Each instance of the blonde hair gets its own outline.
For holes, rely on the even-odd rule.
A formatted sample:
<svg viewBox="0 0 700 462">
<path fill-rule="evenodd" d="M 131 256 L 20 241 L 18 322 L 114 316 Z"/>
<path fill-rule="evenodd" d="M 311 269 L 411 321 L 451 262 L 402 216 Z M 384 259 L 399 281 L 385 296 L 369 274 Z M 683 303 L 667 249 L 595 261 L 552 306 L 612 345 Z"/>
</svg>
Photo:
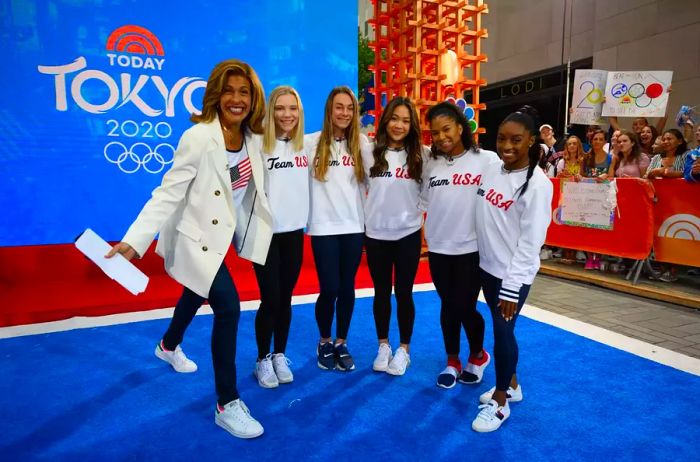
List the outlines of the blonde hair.
<svg viewBox="0 0 700 462">
<path fill-rule="evenodd" d="M 220 98 L 229 77 L 233 75 L 247 78 L 251 87 L 251 108 L 249 113 L 243 121 L 241 130 L 249 129 L 252 133 L 263 134 L 263 121 L 265 110 L 265 100 L 263 87 L 254 69 L 246 63 L 235 59 L 219 62 L 212 71 L 206 85 L 201 114 L 192 114 L 190 120 L 195 123 L 207 123 L 212 121 L 217 117 Z"/>
<path fill-rule="evenodd" d="M 575 140 L 577 148 L 576 155 L 575 159 L 570 159 L 573 161 L 579 163 L 585 158 L 585 151 L 584 153 L 582 142 L 579 137 L 574 135 L 570 135 L 566 140 L 563 157 L 567 158 L 569 157 L 568 144 L 571 139 Z"/>
<path fill-rule="evenodd" d="M 269 154 L 273 152 L 277 142 L 276 133 L 276 124 L 274 116 L 275 112 L 275 105 L 278 98 L 284 95 L 293 95 L 296 99 L 299 110 L 298 122 L 292 134 L 290 134 L 292 144 L 294 151 L 300 151 L 303 149 L 304 137 L 304 117 L 303 108 L 300 96 L 294 88 L 290 86 L 279 86 L 272 91 L 269 97 L 266 112 L 263 139 L 263 152 Z"/>
<path fill-rule="evenodd" d="M 331 144 L 334 140 L 332 117 L 333 101 L 335 96 L 342 93 L 348 95 L 351 99 L 353 103 L 353 116 L 350 125 L 345 130 L 345 135 L 349 153 L 353 159 L 355 176 L 358 183 L 363 182 L 365 174 L 361 158 L 360 149 L 360 134 L 359 107 L 357 99 L 351 89 L 346 86 L 340 86 L 334 88 L 330 93 L 326 101 L 323 127 L 316 151 L 316 155 L 313 168 L 313 177 L 320 181 L 324 181 L 329 167 L 328 163 L 330 156 L 330 148 Z"/>
</svg>

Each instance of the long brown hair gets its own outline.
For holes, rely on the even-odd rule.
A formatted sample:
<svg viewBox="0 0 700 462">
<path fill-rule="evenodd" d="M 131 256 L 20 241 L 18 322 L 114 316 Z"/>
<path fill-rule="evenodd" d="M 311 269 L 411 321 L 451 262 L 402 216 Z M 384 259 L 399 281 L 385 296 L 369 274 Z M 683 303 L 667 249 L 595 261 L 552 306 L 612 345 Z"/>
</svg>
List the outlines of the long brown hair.
<svg viewBox="0 0 700 462">
<path fill-rule="evenodd" d="M 190 120 L 195 123 L 207 123 L 212 121 L 217 117 L 220 98 L 229 77 L 233 75 L 247 78 L 251 87 L 251 108 L 249 113 L 242 122 L 241 130 L 249 129 L 252 133 L 263 134 L 263 121 L 265 113 L 265 99 L 262 85 L 254 69 L 246 63 L 235 59 L 219 62 L 212 71 L 206 85 L 201 114 L 192 114 Z"/>
<path fill-rule="evenodd" d="M 596 129 L 593 133 L 591 137 L 591 147 L 590 151 L 586 154 L 586 166 L 590 169 L 594 169 L 596 165 L 595 160 L 595 151 L 592 145 L 592 141 L 595 136 L 599 134 L 603 134 L 604 141 L 606 141 L 606 132 L 601 129 Z"/>
<path fill-rule="evenodd" d="M 316 150 L 316 155 L 313 170 L 313 177 L 320 181 L 325 181 L 327 172 L 329 167 L 328 162 L 331 154 L 330 147 L 335 138 L 333 132 L 332 114 L 334 97 L 339 94 L 343 93 L 348 95 L 351 99 L 353 103 L 353 116 L 349 126 L 345 130 L 345 137 L 347 142 L 348 152 L 353 159 L 355 176 L 358 183 L 364 180 L 364 170 L 361 158 L 360 147 L 360 129 L 358 101 L 353 92 L 348 86 L 340 86 L 334 88 L 329 94 L 325 106 L 324 120 L 320 138 Z"/>
<path fill-rule="evenodd" d="M 375 141 L 375 147 L 373 151 L 374 164 L 370 169 L 370 176 L 376 176 L 388 169 L 388 163 L 385 156 L 387 147 L 389 142 L 387 127 L 393 116 L 395 110 L 400 106 L 404 106 L 408 109 L 410 116 L 410 124 L 409 131 L 404 141 L 405 148 L 407 153 L 407 168 L 409 177 L 421 183 L 423 162 L 419 119 L 415 106 L 409 98 L 398 96 L 390 101 L 382 113 L 378 126 Z"/>
<path fill-rule="evenodd" d="M 637 136 L 634 132 L 628 130 L 620 130 L 620 134 L 618 137 L 618 141 L 620 136 L 627 136 L 633 144 L 630 154 L 630 161 L 636 163 L 641 156 L 642 155 L 640 143 Z M 616 167 L 620 167 L 620 163 L 624 158 L 624 154 L 622 150 L 618 150 Z"/>
</svg>

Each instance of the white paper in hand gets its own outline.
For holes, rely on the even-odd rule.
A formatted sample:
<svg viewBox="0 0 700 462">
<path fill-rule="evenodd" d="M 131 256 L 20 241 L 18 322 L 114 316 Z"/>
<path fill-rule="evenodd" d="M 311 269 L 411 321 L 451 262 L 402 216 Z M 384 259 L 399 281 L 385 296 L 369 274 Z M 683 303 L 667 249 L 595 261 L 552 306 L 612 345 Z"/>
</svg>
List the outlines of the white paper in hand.
<svg viewBox="0 0 700 462">
<path fill-rule="evenodd" d="M 120 254 L 117 254 L 111 258 L 104 257 L 112 247 L 112 246 L 90 229 L 87 229 L 78 239 L 75 243 L 76 247 L 85 255 L 96 264 L 111 278 L 120 284 L 135 295 L 144 292 L 149 280 L 147 276 Z"/>
</svg>

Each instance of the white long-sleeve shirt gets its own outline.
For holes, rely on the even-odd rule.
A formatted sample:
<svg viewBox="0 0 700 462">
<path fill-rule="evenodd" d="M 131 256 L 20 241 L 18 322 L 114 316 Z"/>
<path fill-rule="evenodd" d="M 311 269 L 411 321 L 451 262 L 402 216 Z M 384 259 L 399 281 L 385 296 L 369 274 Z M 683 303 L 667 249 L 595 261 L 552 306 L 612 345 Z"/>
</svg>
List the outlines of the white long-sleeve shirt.
<svg viewBox="0 0 700 462">
<path fill-rule="evenodd" d="M 348 151 L 346 141 L 333 141 L 325 181 L 321 181 L 313 177 L 313 166 L 315 162 L 317 146 L 322 132 L 316 132 L 305 136 L 305 148 L 309 161 L 310 206 L 307 233 L 311 235 L 334 235 L 364 232 L 364 213 L 363 206 L 364 186 L 357 183 L 354 171 L 354 162 Z M 361 145 L 366 144 L 368 140 L 362 139 Z"/>
<path fill-rule="evenodd" d="M 294 231 L 306 227 L 309 214 L 309 179 L 308 158 L 305 150 L 295 151 L 292 141 L 277 140 L 273 153 L 262 153 L 262 161 L 264 168 L 264 187 L 271 208 L 273 220 L 273 233 L 279 233 Z"/>
<path fill-rule="evenodd" d="M 535 169 L 525 192 L 521 197 L 519 189 L 526 181 L 527 169 L 509 172 L 502 167 L 502 161 L 490 166 L 483 174 L 476 207 L 476 230 L 481 269 L 502 280 L 502 285 L 499 297 L 506 301 L 519 302 L 519 291 L 523 284 L 531 285 L 540 266 L 539 253 L 546 237 L 546 233 L 551 220 L 552 182 L 539 167 Z"/>
<path fill-rule="evenodd" d="M 369 143 L 362 148 L 363 163 L 367 177 L 368 193 L 365 202 L 365 217 L 366 235 L 375 239 L 394 241 L 409 235 L 419 230 L 423 222 L 423 212 L 420 207 L 421 184 L 408 176 L 407 163 L 407 153 L 406 149 L 396 150 L 387 148 L 384 155 L 389 168 L 376 177 L 370 177 L 370 169 L 374 164 L 373 152 L 375 147 L 374 143 Z M 430 152 L 425 147 L 422 151 L 424 166 Z"/>
<path fill-rule="evenodd" d="M 464 154 L 449 161 L 445 156 L 440 156 L 436 159 L 429 159 L 423 170 L 423 191 L 421 196 L 427 215 L 425 225 L 425 237 L 430 252 L 448 255 L 459 255 L 478 251 L 474 219 L 474 209 L 477 199 L 476 193 L 483 173 L 489 164 L 498 161 L 497 153 L 482 149 L 468 151 Z"/>
</svg>

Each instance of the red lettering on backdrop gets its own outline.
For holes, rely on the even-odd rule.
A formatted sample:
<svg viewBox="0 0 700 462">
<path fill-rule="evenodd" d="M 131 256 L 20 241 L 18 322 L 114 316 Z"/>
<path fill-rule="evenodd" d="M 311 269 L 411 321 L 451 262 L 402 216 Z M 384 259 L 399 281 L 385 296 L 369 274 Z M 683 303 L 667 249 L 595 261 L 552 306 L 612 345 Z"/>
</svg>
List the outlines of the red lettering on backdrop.
<svg viewBox="0 0 700 462">
<path fill-rule="evenodd" d="M 345 155 L 342 156 L 343 166 L 353 166 L 355 165 L 354 160 L 349 156 Z"/>
<path fill-rule="evenodd" d="M 295 165 L 298 167 L 307 167 L 308 165 L 308 161 L 306 156 L 296 156 L 295 159 Z"/>
<path fill-rule="evenodd" d="M 408 179 L 409 177 L 406 169 L 401 167 L 397 167 L 395 171 L 395 174 L 396 178 Z"/>
</svg>

